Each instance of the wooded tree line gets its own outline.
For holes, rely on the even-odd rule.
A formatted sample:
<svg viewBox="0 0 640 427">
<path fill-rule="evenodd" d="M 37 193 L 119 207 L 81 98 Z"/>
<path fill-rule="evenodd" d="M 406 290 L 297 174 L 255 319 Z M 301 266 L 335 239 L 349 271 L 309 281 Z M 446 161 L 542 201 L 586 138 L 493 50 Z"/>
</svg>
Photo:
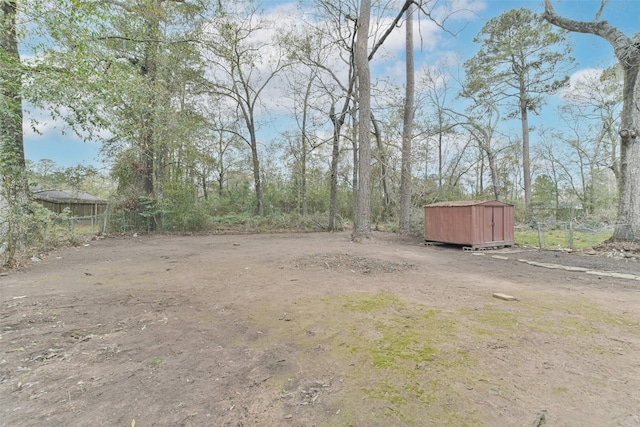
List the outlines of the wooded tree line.
<svg viewBox="0 0 640 427">
<path fill-rule="evenodd" d="M 15 218 L 28 212 L 28 185 L 22 141 L 23 108 L 41 108 L 88 140 L 100 140 L 118 189 L 113 196 L 119 208 L 144 213 L 151 228 L 166 229 L 167 217 L 196 210 L 214 215 L 228 209 L 262 216 L 277 213 L 325 213 L 328 230 L 338 229 L 346 218 L 354 221 L 354 237 L 368 237 L 372 221 L 398 221 L 398 232 L 409 232 L 411 210 L 431 202 L 463 198 L 500 199 L 517 205 L 520 220 L 531 222 L 542 208 L 569 208 L 617 222 L 616 239 L 640 240 L 640 201 L 632 196 L 640 183 L 636 137 L 638 109 L 638 42 L 605 22 L 576 22 L 557 16 L 548 0 L 544 17 L 525 9 L 514 9 L 488 21 L 474 40 L 480 50 L 472 58 L 438 62 L 415 70 L 413 63 L 414 24 L 429 21 L 441 27 L 443 37 L 457 37 L 455 4 L 427 1 L 314 0 L 280 14 L 253 1 L 157 0 L 2 0 L 0 36 L 2 140 L 3 218 Z M 573 68 L 567 31 L 590 32 L 612 43 L 619 64 L 603 72 L 587 74 L 570 85 L 568 77 Z M 392 32 L 405 31 L 406 65 L 404 82 L 391 81 L 370 66 L 384 53 L 385 43 Z M 557 123 L 533 130 L 529 115 L 538 114 L 551 96 L 562 93 Z M 0 230 L 7 247 L 19 246 L 19 227 L 7 219 Z M 606 210 L 619 203 L 615 218 Z"/>
</svg>

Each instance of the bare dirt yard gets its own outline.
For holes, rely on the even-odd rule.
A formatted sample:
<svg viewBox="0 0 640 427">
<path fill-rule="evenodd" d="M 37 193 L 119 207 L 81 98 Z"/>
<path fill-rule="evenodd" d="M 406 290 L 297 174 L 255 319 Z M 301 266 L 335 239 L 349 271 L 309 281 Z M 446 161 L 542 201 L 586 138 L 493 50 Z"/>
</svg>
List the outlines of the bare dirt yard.
<svg viewBox="0 0 640 427">
<path fill-rule="evenodd" d="M 0 278 L 0 426 L 553 426 L 640 426 L 640 263 L 633 257 L 575 254 L 516 248 L 471 253 L 452 246 L 427 246 L 419 240 L 375 232 L 372 242 L 351 243 L 349 233 L 110 237 L 54 252 L 20 270 L 3 272 Z M 497 292 L 517 298 L 510 301 L 494 297 Z"/>
</svg>

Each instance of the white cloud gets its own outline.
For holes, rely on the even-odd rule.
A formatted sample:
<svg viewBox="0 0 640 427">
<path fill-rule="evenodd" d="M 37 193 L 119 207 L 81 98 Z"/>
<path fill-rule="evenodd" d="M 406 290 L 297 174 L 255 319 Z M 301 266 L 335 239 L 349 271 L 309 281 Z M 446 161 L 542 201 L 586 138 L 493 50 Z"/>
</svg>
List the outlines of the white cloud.
<svg viewBox="0 0 640 427">
<path fill-rule="evenodd" d="M 588 68 L 579 70 L 570 76 L 569 86 L 558 93 L 560 97 L 565 101 L 577 104 L 584 104 L 596 102 L 602 102 L 608 99 L 613 100 L 615 93 L 613 83 L 607 87 L 601 80 L 604 70 L 599 68 Z M 617 84 L 620 85 L 622 81 L 618 81 Z"/>
<path fill-rule="evenodd" d="M 579 70 L 574 73 L 570 76 L 570 87 L 575 87 L 586 82 L 596 80 L 600 78 L 602 74 L 603 70 L 596 68 L 588 68 Z"/>
<path fill-rule="evenodd" d="M 487 7 L 486 3 L 482 1 L 464 0 L 454 0 L 447 3 L 438 4 L 431 14 L 432 19 L 422 13 L 414 13 L 414 50 L 416 69 L 428 63 L 437 63 L 442 64 L 449 63 L 452 58 L 457 58 L 458 54 L 455 50 L 456 34 L 466 27 L 470 21 L 480 19 L 479 13 Z M 383 75 L 390 80 L 402 84 L 405 79 L 405 30 L 404 21 L 401 21 L 402 25 L 394 29 L 381 48 L 373 62 L 373 74 L 378 75 Z M 382 33 L 392 23 L 392 18 L 387 18 L 380 26 L 378 38 Z"/>
<path fill-rule="evenodd" d="M 69 132 L 65 123 L 59 119 L 52 118 L 47 111 L 42 109 L 26 106 L 23 123 L 23 127 L 24 137 L 30 139 L 49 138 L 55 135 L 56 137 L 65 132 L 67 133 L 68 137 L 80 141 L 80 138 L 71 132 Z"/>
<path fill-rule="evenodd" d="M 479 13 L 487 9 L 487 4 L 485 1 L 467 0 L 451 0 L 449 4 L 445 4 L 444 6 L 437 10 L 438 14 L 434 16 L 440 20 L 446 19 L 449 20 L 464 21 L 479 19 Z"/>
</svg>

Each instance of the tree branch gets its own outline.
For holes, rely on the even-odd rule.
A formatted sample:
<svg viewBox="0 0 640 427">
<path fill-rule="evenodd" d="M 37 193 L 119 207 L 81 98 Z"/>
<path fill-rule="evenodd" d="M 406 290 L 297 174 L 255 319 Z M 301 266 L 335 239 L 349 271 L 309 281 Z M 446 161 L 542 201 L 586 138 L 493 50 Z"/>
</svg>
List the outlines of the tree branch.
<svg viewBox="0 0 640 427">
<path fill-rule="evenodd" d="M 368 60 L 371 61 L 377 51 L 382 45 L 386 39 L 397 25 L 399 21 L 402 17 L 411 4 L 416 3 L 412 0 L 406 0 L 400 12 L 399 12 L 394 20 L 380 39 L 373 48 L 371 52 L 368 57 Z"/>
<path fill-rule="evenodd" d="M 444 28 L 444 22 L 447 18 L 444 19 L 442 23 L 436 21 L 431 17 L 431 13 L 425 9 L 421 1 L 411 0 L 406 0 L 402 8 L 394 20 L 382 36 L 375 45 L 369 55 L 367 60 L 371 61 L 377 51 L 382 45 L 386 39 L 397 25 L 400 20 L 408 8 L 413 4 L 421 11 L 433 21 L 437 26 L 450 34 L 455 35 L 455 34 L 449 31 Z"/>
<path fill-rule="evenodd" d="M 119 40 L 128 41 L 136 43 L 164 43 L 174 45 L 172 44 L 189 43 L 201 43 L 201 41 L 196 39 L 186 39 L 174 41 L 163 40 L 159 39 L 141 39 L 122 36 L 106 36 L 102 37 L 98 37 L 93 40 L 103 40 L 101 41 L 110 40 Z"/>
<path fill-rule="evenodd" d="M 567 30 L 587 34 L 593 34 L 602 38 L 608 42 L 613 47 L 615 55 L 622 64 L 628 65 L 633 62 L 637 62 L 639 57 L 639 51 L 630 38 L 615 27 L 611 26 L 607 21 L 598 21 L 588 22 L 572 20 L 559 16 L 555 11 L 550 0 L 544 0 L 545 11 L 542 18 L 554 25 Z M 606 0 L 603 0 L 601 7 L 596 16 L 598 18 Z"/>
<path fill-rule="evenodd" d="M 605 6 L 608 2 L 608 0 L 602 0 L 601 5 L 599 9 L 594 18 L 594 21 L 598 21 Z"/>
</svg>

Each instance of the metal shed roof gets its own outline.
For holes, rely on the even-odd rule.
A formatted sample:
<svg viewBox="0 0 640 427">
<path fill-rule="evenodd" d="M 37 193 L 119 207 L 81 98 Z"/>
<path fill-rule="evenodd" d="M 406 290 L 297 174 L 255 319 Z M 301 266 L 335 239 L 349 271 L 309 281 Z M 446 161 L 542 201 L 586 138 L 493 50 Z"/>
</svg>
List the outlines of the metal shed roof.
<svg viewBox="0 0 640 427">
<path fill-rule="evenodd" d="M 512 206 L 509 204 L 494 200 L 486 200 L 482 201 L 474 200 L 465 200 L 461 201 L 447 201 L 439 202 L 423 206 L 426 207 L 462 207 L 466 206 L 487 205 L 507 205 Z"/>
<path fill-rule="evenodd" d="M 106 204 L 106 201 L 90 194 L 79 191 L 46 190 L 39 191 L 34 191 L 34 197 L 38 200 L 47 201 L 57 203 L 89 203 Z"/>
</svg>

